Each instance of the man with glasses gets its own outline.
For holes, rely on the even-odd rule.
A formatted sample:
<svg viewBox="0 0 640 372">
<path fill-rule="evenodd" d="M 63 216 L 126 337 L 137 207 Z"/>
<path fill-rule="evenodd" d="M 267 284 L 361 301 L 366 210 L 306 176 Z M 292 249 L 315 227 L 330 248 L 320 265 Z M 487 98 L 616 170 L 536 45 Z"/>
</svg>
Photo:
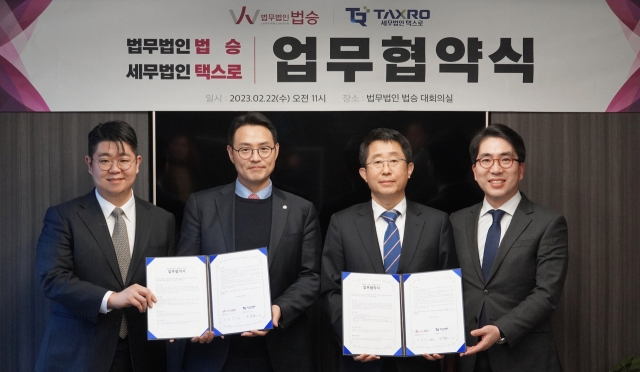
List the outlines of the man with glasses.
<svg viewBox="0 0 640 372">
<path fill-rule="evenodd" d="M 492 124 L 476 135 L 469 146 L 474 177 L 485 194 L 484 202 L 452 214 L 451 219 L 453 225 L 457 254 L 462 269 L 465 321 L 468 349 L 459 362 L 459 370 L 464 372 L 549 371 L 561 371 L 551 328 L 551 316 L 559 301 L 567 271 L 567 224 L 563 216 L 528 200 L 519 190 L 519 183 L 524 177 L 525 147 L 522 138 L 510 128 L 501 124 Z"/>
<path fill-rule="evenodd" d="M 174 217 L 169 213 L 133 195 L 132 189 L 142 158 L 137 152 L 137 137 L 132 127 L 121 121 L 111 121 L 95 127 L 88 135 L 88 154 L 85 161 L 96 188 L 86 195 L 48 209 L 37 247 L 36 269 L 44 295 L 54 302 L 36 365 L 36 371 L 166 371 L 166 352 L 165 341 L 147 341 L 146 309 L 158 300 L 145 285 L 145 256 L 171 256 L 174 244 Z"/>
<path fill-rule="evenodd" d="M 236 182 L 193 194 L 187 201 L 177 254 L 181 256 L 225 253 L 263 247 L 267 247 L 268 254 L 273 326 L 273 330 L 254 330 L 237 335 L 213 338 L 213 334 L 209 332 L 188 342 L 184 350 L 183 365 L 184 371 L 253 371 L 276 371 L 314 371 L 310 340 L 310 328 L 305 313 L 318 297 L 320 289 L 320 277 L 321 234 L 315 208 L 310 202 L 274 187 L 270 179 L 279 151 L 277 132 L 269 119 L 260 113 L 252 112 L 236 117 L 229 130 L 227 152 L 237 171 Z"/>
<path fill-rule="evenodd" d="M 370 132 L 360 146 L 360 175 L 371 190 L 371 201 L 355 205 L 333 215 L 327 232 L 322 259 L 322 288 L 324 308 L 329 317 L 338 339 L 342 341 L 342 305 L 341 272 L 376 273 L 387 274 L 423 272 L 448 269 L 457 267 L 451 226 L 447 214 L 405 199 L 405 188 L 413 170 L 411 147 L 407 139 L 395 130 L 380 128 Z M 362 354 L 354 357 L 345 356 L 340 359 L 340 371 L 373 371 L 378 372 L 441 371 L 440 358 L 437 354 L 411 358 L 389 358 Z"/>
</svg>

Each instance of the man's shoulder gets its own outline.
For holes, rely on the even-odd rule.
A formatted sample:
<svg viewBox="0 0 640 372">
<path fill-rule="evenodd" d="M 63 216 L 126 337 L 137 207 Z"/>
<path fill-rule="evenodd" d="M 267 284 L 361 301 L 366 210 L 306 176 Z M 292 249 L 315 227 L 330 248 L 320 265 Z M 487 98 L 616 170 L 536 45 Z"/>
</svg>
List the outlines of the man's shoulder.
<svg viewBox="0 0 640 372">
<path fill-rule="evenodd" d="M 136 204 L 145 209 L 157 216 L 161 218 L 167 219 L 171 219 L 174 217 L 173 214 L 169 212 L 162 208 L 155 205 L 150 202 L 135 196 Z"/>
<path fill-rule="evenodd" d="M 411 211 L 416 212 L 430 219 L 440 219 L 447 218 L 447 213 L 437 209 L 418 203 L 414 202 L 410 200 L 407 200 L 407 210 L 409 214 Z"/>
<path fill-rule="evenodd" d="M 308 206 L 313 203 L 299 196 L 283 190 L 274 187 L 272 193 L 272 195 L 276 195 L 281 194 L 278 196 L 283 198 L 288 202 L 286 203 L 294 204 L 302 206 Z"/>
<path fill-rule="evenodd" d="M 85 208 L 90 203 L 94 201 L 97 203 L 93 189 L 92 191 L 84 195 L 76 197 L 67 201 L 54 205 L 49 208 L 51 210 L 55 210 L 62 215 L 69 213 L 74 210 L 81 208 Z"/>
<path fill-rule="evenodd" d="M 523 199 L 518 207 L 518 209 L 529 215 L 533 218 L 554 219 L 564 216 L 561 213 L 554 209 L 538 203 L 532 201 L 527 198 L 523 195 Z"/>
<path fill-rule="evenodd" d="M 455 212 L 454 212 L 450 215 L 450 219 L 453 225 L 454 224 L 459 223 L 463 223 L 470 213 L 481 208 L 482 204 L 483 203 L 479 203 L 472 206 L 464 208 Z"/>
<path fill-rule="evenodd" d="M 362 215 L 365 212 L 371 211 L 372 214 L 373 212 L 371 201 L 367 201 L 367 202 L 355 204 L 338 212 L 334 213 L 334 217 L 338 219 L 353 218 L 356 216 Z"/>
<path fill-rule="evenodd" d="M 193 193 L 191 197 L 196 198 L 194 199 L 199 200 L 218 197 L 228 192 L 234 195 L 233 191 L 235 190 L 235 183 L 227 184 L 217 186 L 203 190 Z"/>
</svg>

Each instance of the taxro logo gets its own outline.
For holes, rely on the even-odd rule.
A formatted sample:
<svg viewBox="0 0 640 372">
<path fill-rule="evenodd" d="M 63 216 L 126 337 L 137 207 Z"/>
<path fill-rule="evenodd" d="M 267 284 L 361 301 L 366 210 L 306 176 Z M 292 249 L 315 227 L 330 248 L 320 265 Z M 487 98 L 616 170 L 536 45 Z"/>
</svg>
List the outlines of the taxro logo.
<svg viewBox="0 0 640 372">
<path fill-rule="evenodd" d="M 244 20 L 242 19 L 246 19 L 249 24 L 254 24 L 254 23 L 258 16 L 260 12 L 260 9 L 257 9 L 254 14 L 251 18 L 247 13 L 247 7 L 243 5 L 239 16 L 237 18 L 234 11 L 230 9 L 229 11 L 233 20 L 234 24 L 239 24 Z"/>
<path fill-rule="evenodd" d="M 416 19 L 425 20 L 430 18 L 430 10 L 426 9 L 406 9 L 402 10 L 396 9 L 368 9 L 366 6 L 361 8 L 346 8 L 345 10 L 350 13 L 350 22 L 359 24 L 364 27 L 366 27 L 367 15 L 373 12 L 378 20 L 385 20 L 389 19 L 394 20 L 400 19 L 407 20 Z"/>
</svg>

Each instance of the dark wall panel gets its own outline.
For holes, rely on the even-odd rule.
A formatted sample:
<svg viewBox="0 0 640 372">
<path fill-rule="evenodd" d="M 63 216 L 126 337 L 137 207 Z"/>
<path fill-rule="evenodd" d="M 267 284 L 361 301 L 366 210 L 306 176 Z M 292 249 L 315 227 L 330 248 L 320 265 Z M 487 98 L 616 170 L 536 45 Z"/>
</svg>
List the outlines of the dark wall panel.
<svg viewBox="0 0 640 372">
<path fill-rule="evenodd" d="M 640 114 L 572 113 L 568 114 L 521 113 L 496 113 L 491 115 L 491 123 L 506 123 L 523 136 L 527 149 L 527 158 L 522 190 L 533 200 L 562 212 L 566 216 L 569 226 L 569 269 L 561 304 L 556 312 L 554 321 L 561 360 L 566 371 L 607 371 L 627 355 L 640 356 L 640 270 L 640 195 L 638 188 L 640 181 L 638 146 L 640 146 Z"/>
<path fill-rule="evenodd" d="M 35 274 L 35 250 L 46 208 L 89 192 L 94 185 L 83 160 L 87 150 L 87 134 L 97 124 L 114 118 L 129 122 L 136 130 L 139 142 L 139 153 L 144 157 L 134 190 L 136 195 L 149 200 L 149 121 L 147 113 L 0 113 L 0 165 L 3 175 L 0 185 L 0 298 L 0 336 L 2 340 L 0 348 L 1 369 L 5 371 L 33 371 L 46 321 L 49 315 L 50 303 L 41 293 Z"/>
</svg>

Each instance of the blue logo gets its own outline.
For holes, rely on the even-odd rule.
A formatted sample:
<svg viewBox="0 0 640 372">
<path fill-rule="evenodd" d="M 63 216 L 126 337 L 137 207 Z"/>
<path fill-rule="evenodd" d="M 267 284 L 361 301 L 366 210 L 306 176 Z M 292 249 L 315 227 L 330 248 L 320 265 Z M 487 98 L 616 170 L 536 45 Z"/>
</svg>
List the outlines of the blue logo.
<svg viewBox="0 0 640 372">
<path fill-rule="evenodd" d="M 367 15 L 373 12 L 378 20 L 412 20 L 410 19 L 419 20 L 425 20 L 430 19 L 430 10 L 426 9 L 406 9 L 402 10 L 396 9 L 368 9 L 366 6 L 361 8 L 345 8 L 346 11 L 350 12 L 350 22 L 359 24 L 364 27 L 366 27 Z"/>
</svg>

